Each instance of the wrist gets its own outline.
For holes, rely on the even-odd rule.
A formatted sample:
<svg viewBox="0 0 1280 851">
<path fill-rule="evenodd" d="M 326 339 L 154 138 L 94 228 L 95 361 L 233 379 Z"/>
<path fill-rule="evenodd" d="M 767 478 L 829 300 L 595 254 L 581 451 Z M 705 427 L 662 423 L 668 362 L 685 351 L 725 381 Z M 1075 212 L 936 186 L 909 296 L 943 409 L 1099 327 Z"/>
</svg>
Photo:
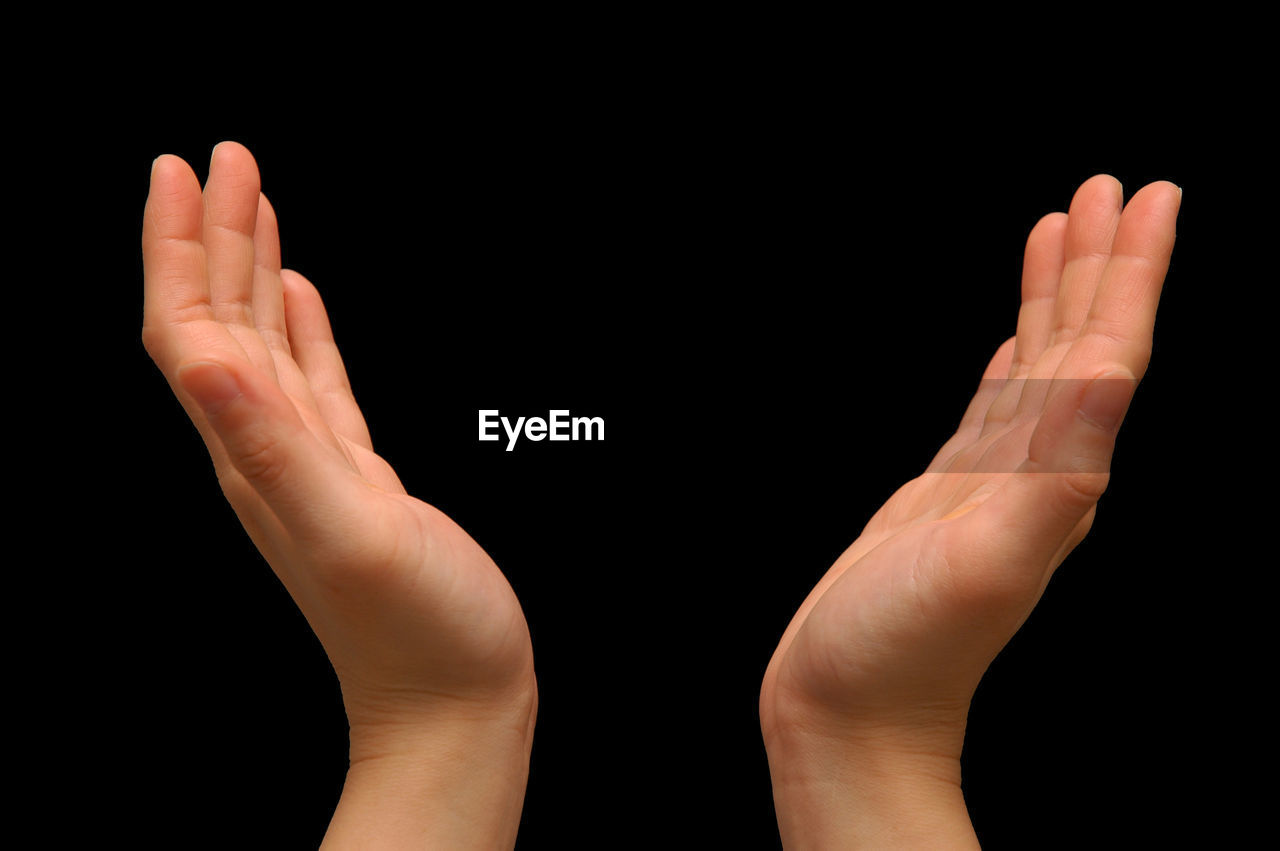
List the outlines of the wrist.
<svg viewBox="0 0 1280 851">
<path fill-rule="evenodd" d="M 352 721 L 350 763 L 342 795 L 325 839 L 324 848 L 385 847 L 511 848 L 514 844 L 524 798 L 537 702 L 535 687 L 527 696 L 498 703 L 434 703 L 374 721 Z"/>
<path fill-rule="evenodd" d="M 963 714 L 957 726 L 950 711 L 936 716 L 932 711 L 890 723 L 873 723 L 791 703 L 784 712 L 770 714 L 765 739 L 780 833 L 786 849 L 865 848 L 978 848 L 961 790 L 960 755 L 963 742 Z"/>
</svg>

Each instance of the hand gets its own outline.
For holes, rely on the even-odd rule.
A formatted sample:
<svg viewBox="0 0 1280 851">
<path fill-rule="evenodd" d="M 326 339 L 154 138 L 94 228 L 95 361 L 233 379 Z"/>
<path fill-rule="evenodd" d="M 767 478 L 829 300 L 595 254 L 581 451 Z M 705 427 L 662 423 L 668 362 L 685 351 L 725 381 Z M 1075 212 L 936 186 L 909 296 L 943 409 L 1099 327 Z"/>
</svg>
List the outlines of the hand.
<svg viewBox="0 0 1280 851">
<path fill-rule="evenodd" d="M 243 525 L 318 635 L 338 675 L 351 728 L 351 772 L 328 838 L 340 843 L 348 830 L 370 838 L 429 835 L 453 848 L 515 842 L 537 702 L 529 632 L 514 592 L 492 560 L 464 531 L 438 510 L 406 494 L 392 468 L 373 451 L 316 289 L 298 273 L 281 269 L 276 217 L 259 188 L 258 166 L 244 146 L 225 142 L 214 149 L 204 195 L 190 166 L 175 156 L 155 160 L 143 226 L 145 284 L 143 343 L 205 440 L 224 492 Z M 391 812 L 416 787 L 434 802 Z"/>
<path fill-rule="evenodd" d="M 1088 532 L 1105 488 L 1117 429 L 1149 361 L 1157 302 L 1171 253 L 1181 190 L 1166 182 L 1148 185 L 1124 205 L 1121 186 L 1110 176 L 1095 176 L 1079 188 L 1068 213 L 1043 217 L 1027 240 L 1017 332 L 995 354 L 958 429 L 924 473 L 895 492 L 804 601 L 780 642 L 763 679 L 760 710 L 782 834 L 789 847 L 854 847 L 863 840 L 880 847 L 976 847 L 959 789 L 959 759 L 970 698 L 987 666 L 1029 615 L 1055 569 Z"/>
</svg>

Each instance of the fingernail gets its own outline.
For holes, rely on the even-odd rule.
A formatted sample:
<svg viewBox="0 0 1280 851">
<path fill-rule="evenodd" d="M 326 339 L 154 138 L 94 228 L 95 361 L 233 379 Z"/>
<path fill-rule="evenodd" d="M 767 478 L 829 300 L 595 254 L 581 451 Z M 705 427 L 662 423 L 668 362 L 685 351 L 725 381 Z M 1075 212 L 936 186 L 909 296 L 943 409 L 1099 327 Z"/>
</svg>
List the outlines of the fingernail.
<svg viewBox="0 0 1280 851">
<path fill-rule="evenodd" d="M 211 164 L 218 149 L 221 145 L 225 144 L 225 140 L 224 142 L 220 142 L 216 144 L 212 149 L 210 159 Z"/>
<path fill-rule="evenodd" d="M 1079 413 L 1082 418 L 1105 431 L 1113 431 L 1117 429 L 1129 405 L 1137 383 L 1132 374 L 1122 368 L 1109 372 L 1093 380 L 1086 389 L 1079 406 Z"/>
<path fill-rule="evenodd" d="M 206 413 L 214 414 L 241 394 L 240 387 L 231 372 L 216 363 L 206 362 L 196 362 L 182 367 L 178 370 L 177 377 L 180 384 L 195 400 Z"/>
<path fill-rule="evenodd" d="M 151 177 L 154 178 L 155 169 L 158 162 L 164 155 L 162 154 L 154 159 L 151 165 L 150 172 Z"/>
</svg>

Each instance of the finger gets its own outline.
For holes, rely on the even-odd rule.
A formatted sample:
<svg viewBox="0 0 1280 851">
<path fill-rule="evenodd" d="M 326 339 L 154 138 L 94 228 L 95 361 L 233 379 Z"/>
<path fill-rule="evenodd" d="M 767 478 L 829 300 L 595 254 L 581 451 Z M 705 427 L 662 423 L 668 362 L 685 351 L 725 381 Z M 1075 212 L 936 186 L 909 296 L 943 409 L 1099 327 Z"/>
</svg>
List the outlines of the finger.
<svg viewBox="0 0 1280 851">
<path fill-rule="evenodd" d="M 1009 374 L 1010 381 L 986 415 L 982 430 L 984 436 L 1005 428 L 1027 405 L 1028 390 L 1035 392 L 1037 382 L 1028 380 L 1051 344 L 1061 282 L 1065 265 L 1066 237 L 1069 218 L 1067 214 L 1055 213 L 1042 218 L 1029 236 L 1024 257 L 1022 284 L 1022 301 L 1018 318 L 1017 342 Z"/>
<path fill-rule="evenodd" d="M 334 432 L 363 447 L 372 449 L 370 436 L 364 419 L 354 398 L 344 365 L 334 339 L 323 303 L 317 290 L 305 277 L 291 270 L 283 270 L 284 300 L 289 344 L 295 360 L 306 378 L 317 408 Z"/>
<path fill-rule="evenodd" d="M 256 217 L 260 201 L 260 181 L 257 165 L 249 151 L 236 142 L 223 142 L 214 148 L 204 194 L 205 213 L 202 234 L 206 252 L 211 304 L 216 318 L 241 345 L 252 362 L 274 376 L 274 365 L 266 346 L 257 331 L 254 315 Z"/>
<path fill-rule="evenodd" d="M 257 166 L 248 150 L 235 142 L 223 142 L 214 148 L 204 195 L 205 214 L 203 238 L 207 253 L 212 302 L 216 318 L 225 323 L 253 327 L 254 237 L 260 190 L 260 183 Z"/>
<path fill-rule="evenodd" d="M 1046 570 L 1107 487 L 1116 434 L 1138 382 L 1128 371 L 1116 370 L 1092 380 L 1055 382 L 1054 392 L 1029 442 L 1026 461 L 974 510 L 956 519 L 956 543 L 977 550 L 982 558 L 999 565 L 1027 565 L 1030 570 Z"/>
<path fill-rule="evenodd" d="M 1096 364 L 1118 364 L 1139 378 L 1144 375 L 1150 359 L 1156 313 L 1175 240 L 1175 225 L 1181 202 L 1181 190 L 1172 183 L 1163 181 L 1146 186 L 1131 199 L 1121 218 L 1111 256 L 1096 292 L 1079 340 L 1068 353 L 1059 373 L 1072 378 L 1096 370 Z"/>
<path fill-rule="evenodd" d="M 1047 346 L 1025 372 L 1025 379 L 1018 384 L 1016 401 L 1002 405 L 990 426 L 997 427 L 1024 417 L 1038 417 L 1044 410 L 1054 386 L 1051 380 L 1057 374 L 1071 343 L 1077 339 L 1110 256 L 1123 205 L 1123 189 L 1116 179 L 1108 175 L 1098 175 L 1083 183 L 1073 198 L 1063 234 L 1063 262 L 1061 278 L 1053 310 L 1052 329 Z"/>
<path fill-rule="evenodd" d="M 1017 322 L 1016 344 L 1008 377 L 1016 379 L 1025 378 L 1035 363 L 1049 346 L 1053 328 L 1056 303 L 1065 263 L 1065 245 L 1068 215 L 1060 212 L 1047 215 L 1040 220 L 1029 235 L 1025 251 L 1022 278 L 1022 299 Z"/>
<path fill-rule="evenodd" d="M 265 195 L 260 194 L 254 236 L 254 277 L 253 314 L 257 332 L 270 352 L 279 385 L 296 405 L 303 420 L 322 441 L 338 449 L 343 449 L 317 406 L 306 378 L 293 359 L 288 339 L 281 270 L 279 233 L 277 216 Z"/>
<path fill-rule="evenodd" d="M 254 258 L 252 305 L 253 321 L 260 335 L 271 351 L 289 354 L 283 298 L 283 285 L 281 281 L 281 255 L 277 216 L 265 195 L 259 193 L 253 240 Z"/>
<path fill-rule="evenodd" d="M 336 451 L 321 444 L 303 423 L 293 405 L 280 388 L 264 374 L 241 361 L 202 361 L 182 365 L 177 374 L 179 385 L 197 402 L 225 450 L 228 462 L 293 535 L 302 540 L 326 540 L 339 531 L 333 525 L 335 521 L 356 516 L 360 508 L 351 501 L 355 475 Z"/>
<path fill-rule="evenodd" d="M 203 204 L 199 182 L 189 165 L 177 156 L 165 155 L 156 159 L 152 168 L 151 188 L 144 213 L 142 240 L 144 268 L 144 322 L 142 336 L 144 347 L 164 375 L 205 442 L 215 465 L 225 467 L 226 451 L 198 405 L 176 380 L 177 365 L 195 359 L 237 360 L 246 357 L 242 348 L 215 319 L 210 301 L 202 236 Z"/>
<path fill-rule="evenodd" d="M 1075 338 L 1086 317 L 1096 289 L 1110 256 L 1123 202 L 1123 191 L 1120 183 L 1109 175 L 1098 175 L 1085 182 L 1077 191 L 1071 203 L 1065 232 L 1063 272 L 1054 312 L 1054 326 L 1050 345 L 1070 341 Z"/>
<path fill-rule="evenodd" d="M 178 157 L 165 155 L 155 159 L 152 167 L 151 186 L 145 207 L 142 234 L 144 285 L 143 341 L 148 352 L 163 370 L 173 362 L 174 350 L 172 327 L 195 321 L 213 321 L 213 313 L 210 303 L 203 244 L 201 240 L 202 204 L 199 182 L 189 165 Z"/>
<path fill-rule="evenodd" d="M 954 436 L 947 441 L 932 460 L 925 472 L 950 472 L 957 454 L 977 440 L 980 435 L 986 414 L 1006 383 L 1016 342 L 1014 338 L 1009 338 L 997 350 L 984 371 L 978 389 L 966 410 Z"/>
</svg>

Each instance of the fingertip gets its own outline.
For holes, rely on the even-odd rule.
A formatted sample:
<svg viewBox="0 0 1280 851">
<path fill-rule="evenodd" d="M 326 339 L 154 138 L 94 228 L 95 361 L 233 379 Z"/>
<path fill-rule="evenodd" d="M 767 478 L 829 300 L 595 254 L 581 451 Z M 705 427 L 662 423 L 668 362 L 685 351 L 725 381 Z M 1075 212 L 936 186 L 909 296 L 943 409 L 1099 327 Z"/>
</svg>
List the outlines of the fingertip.
<svg viewBox="0 0 1280 851">
<path fill-rule="evenodd" d="M 1043 215 L 1032 228 L 1032 233 L 1056 230 L 1057 229 L 1064 229 L 1069 218 L 1066 212 L 1056 211 Z"/>
<path fill-rule="evenodd" d="M 1017 340 L 1017 336 L 1011 336 L 1002 343 L 996 350 L 982 376 L 984 380 L 996 378 L 1005 378 L 1011 367 Z"/>
<path fill-rule="evenodd" d="M 1159 265 L 1167 264 L 1176 234 L 1176 221 L 1180 210 L 1182 194 L 1180 187 L 1170 181 L 1162 180 L 1148 184 L 1135 193 L 1125 208 L 1124 215 L 1125 222 L 1117 235 L 1115 251 L 1119 254 L 1142 256 L 1157 260 Z"/>
<path fill-rule="evenodd" d="M 189 177 L 194 180 L 194 172 L 186 161 L 174 154 L 161 154 L 152 161 L 150 173 L 150 180 L 153 187 L 163 184 L 170 184 L 177 180 Z"/>
<path fill-rule="evenodd" d="M 1119 193 L 1123 193 L 1123 183 L 1115 176 L 1109 173 L 1102 172 L 1095 175 L 1088 180 L 1085 184 L 1095 183 L 1099 185 L 1104 185 Z"/>
<path fill-rule="evenodd" d="M 143 226 L 144 257 L 149 243 L 154 249 L 156 237 L 171 237 L 181 239 L 193 239 L 199 237 L 201 216 L 201 192 L 198 179 L 188 163 L 177 155 L 164 154 L 153 160 L 148 195 L 144 209 Z"/>
<path fill-rule="evenodd" d="M 1026 242 L 1025 255 L 1029 257 L 1047 252 L 1054 253 L 1060 253 L 1062 247 L 1065 243 L 1068 227 L 1069 215 L 1064 212 L 1052 212 L 1041 217 L 1032 228 L 1028 234 Z"/>
<path fill-rule="evenodd" d="M 1155 192 L 1168 193 L 1172 196 L 1176 197 L 1180 197 L 1182 191 L 1180 186 L 1171 180 L 1157 180 L 1143 186 L 1135 195 L 1140 194 L 1147 194 Z"/>
<path fill-rule="evenodd" d="M 1180 209 L 1183 195 L 1183 188 L 1170 180 L 1160 180 L 1149 184 L 1141 190 L 1143 195 L 1157 193 L 1164 203 L 1172 205 L 1175 212 Z"/>
<path fill-rule="evenodd" d="M 253 236 L 261 191 L 260 175 L 256 162 L 248 149 L 236 142 L 227 141 L 220 143 L 214 148 L 203 193 L 208 223 L 215 227 L 240 233 L 249 236 Z"/>
<path fill-rule="evenodd" d="M 1068 260 L 1082 252 L 1095 253 L 1109 248 L 1114 234 L 1114 227 L 1124 207 L 1124 197 L 1123 188 L 1119 180 L 1108 174 L 1098 174 L 1084 182 L 1077 190 L 1071 201 L 1068 215 L 1069 219 L 1066 236 Z"/>
<path fill-rule="evenodd" d="M 220 156 L 237 155 L 246 155 L 252 158 L 252 154 L 246 146 L 238 142 L 231 140 L 223 140 L 213 146 L 210 157 L 211 163 Z"/>
<path fill-rule="evenodd" d="M 1105 192 L 1110 201 L 1117 207 L 1122 207 L 1124 202 L 1124 190 L 1123 183 L 1116 177 L 1108 173 L 1100 173 L 1091 178 L 1086 184 L 1100 192 Z"/>
<path fill-rule="evenodd" d="M 307 296 L 313 293 L 319 294 L 317 288 L 303 275 L 295 270 L 286 268 L 281 270 L 281 276 L 286 293 L 295 297 Z"/>
<path fill-rule="evenodd" d="M 233 178 L 238 183 L 242 180 L 254 184 L 254 194 L 260 194 L 260 177 L 256 159 L 245 145 L 231 140 L 219 142 L 212 150 L 210 160 L 210 178 L 215 171 Z"/>
<path fill-rule="evenodd" d="M 258 210 L 257 214 L 259 222 L 274 225 L 276 225 L 278 220 L 273 207 L 265 193 L 260 192 L 258 202 Z"/>
<path fill-rule="evenodd" d="M 1042 216 L 1033 227 L 1027 237 L 1024 260 L 1043 256 L 1053 258 L 1053 265 L 1057 266 L 1055 272 L 1061 274 L 1061 261 L 1059 257 L 1065 242 L 1068 229 L 1069 215 L 1064 212 L 1054 212 Z"/>
<path fill-rule="evenodd" d="M 154 191 L 168 167 L 164 161 L 173 155 L 162 154 L 153 159 L 151 164 L 149 174 L 149 183 L 152 191 Z"/>
</svg>

